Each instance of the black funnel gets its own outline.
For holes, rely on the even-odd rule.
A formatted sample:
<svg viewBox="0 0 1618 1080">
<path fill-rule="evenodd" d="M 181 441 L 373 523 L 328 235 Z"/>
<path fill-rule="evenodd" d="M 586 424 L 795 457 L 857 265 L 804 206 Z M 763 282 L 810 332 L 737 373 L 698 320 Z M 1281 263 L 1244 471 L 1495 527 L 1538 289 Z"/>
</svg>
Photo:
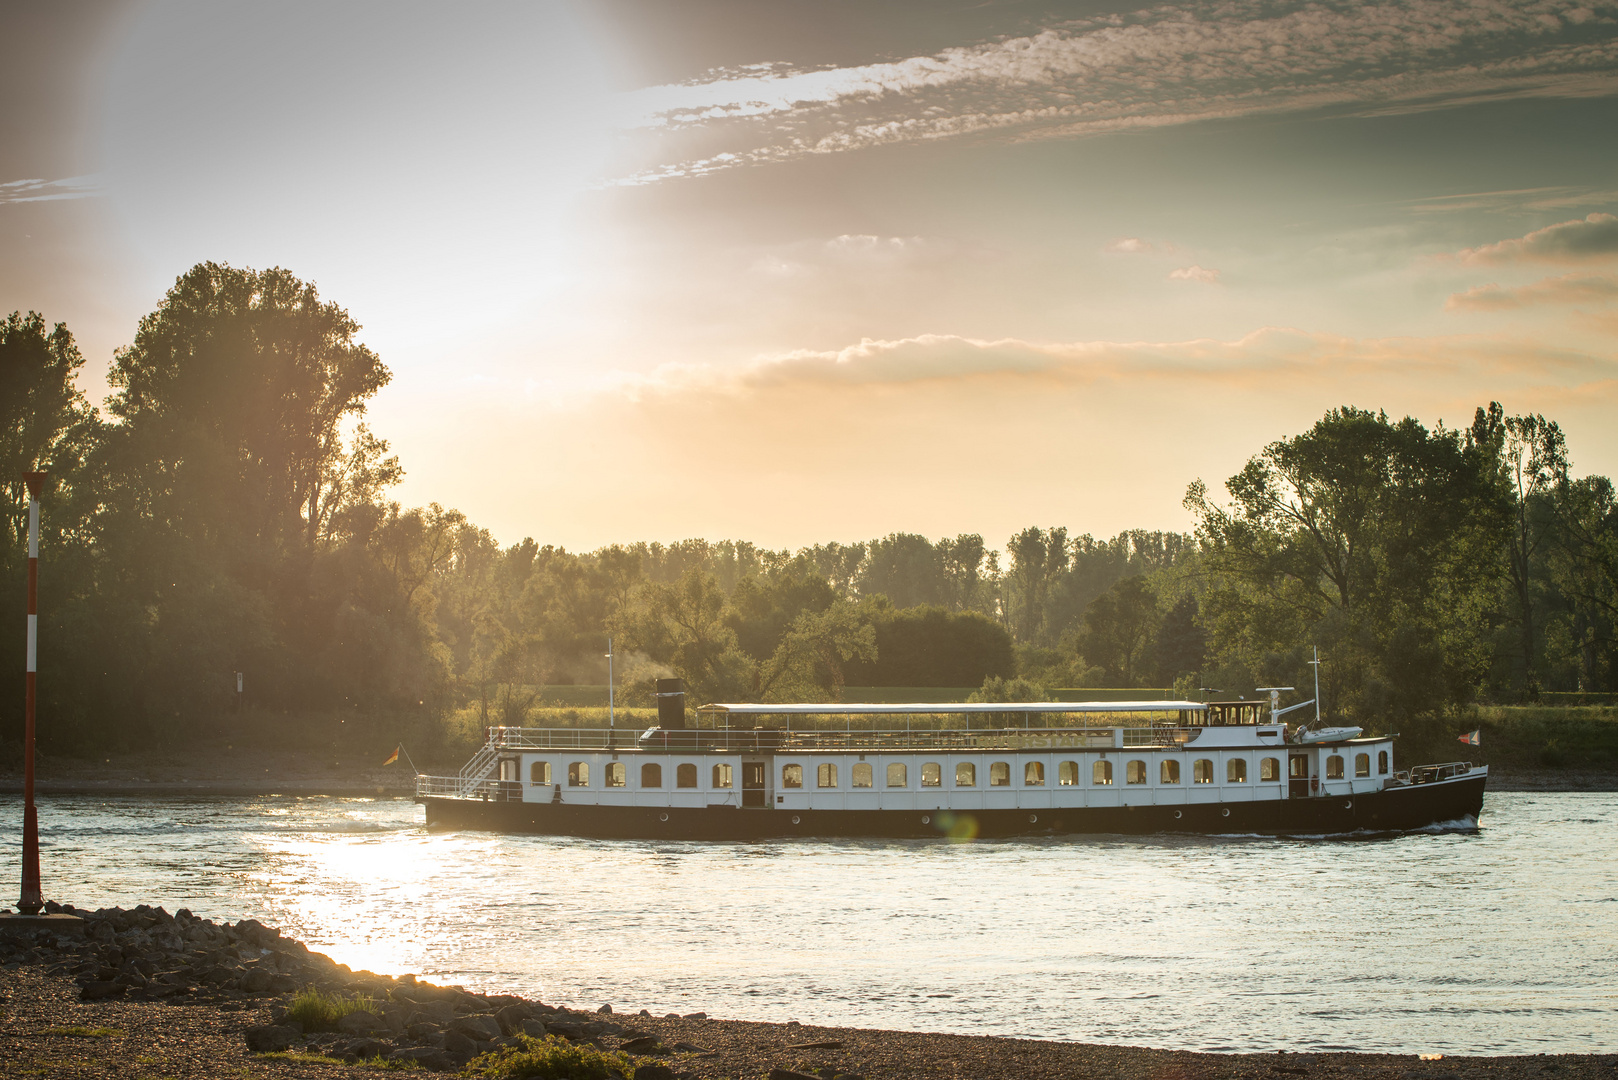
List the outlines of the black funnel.
<svg viewBox="0 0 1618 1080">
<path fill-rule="evenodd" d="M 685 708 L 685 684 L 682 679 L 656 679 L 655 690 L 658 712 L 658 726 L 665 730 L 685 729 L 686 725 Z"/>
</svg>

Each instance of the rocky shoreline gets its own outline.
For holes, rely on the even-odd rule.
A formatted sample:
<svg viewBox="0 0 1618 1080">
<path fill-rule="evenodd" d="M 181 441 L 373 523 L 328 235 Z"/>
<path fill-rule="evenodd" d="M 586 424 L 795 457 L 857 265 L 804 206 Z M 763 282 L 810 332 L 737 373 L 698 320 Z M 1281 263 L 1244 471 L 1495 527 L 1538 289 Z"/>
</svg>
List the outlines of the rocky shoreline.
<svg viewBox="0 0 1618 1080">
<path fill-rule="evenodd" d="M 82 934 L 16 930 L 0 936 L 0 1056 L 10 1075 L 98 1078 L 325 1077 L 378 1069 L 443 1072 L 515 1080 L 531 1074 L 533 1049 L 580 1054 L 626 1080 L 813 1080 L 958 1077 L 1104 1077 L 1122 1080 L 1283 1080 L 1313 1075 L 1321 1080 L 1363 1076 L 1370 1080 L 1547 1080 L 1612 1078 L 1618 1070 L 1618 1054 L 1479 1058 L 1337 1053 L 1215 1054 L 1015 1039 L 715 1020 L 701 1013 L 659 1016 L 608 1006 L 580 1009 L 350 969 L 252 919 L 230 924 L 145 906 L 89 912 L 50 904 L 50 910 L 83 917 Z"/>
</svg>

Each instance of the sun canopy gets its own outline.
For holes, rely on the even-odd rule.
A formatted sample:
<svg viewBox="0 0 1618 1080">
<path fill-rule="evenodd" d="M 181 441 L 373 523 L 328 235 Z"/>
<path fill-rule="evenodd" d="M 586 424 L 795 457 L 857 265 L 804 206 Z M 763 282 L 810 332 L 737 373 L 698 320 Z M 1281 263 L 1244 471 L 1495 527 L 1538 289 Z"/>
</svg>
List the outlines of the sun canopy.
<svg viewBox="0 0 1618 1080">
<path fill-rule="evenodd" d="M 900 703 L 883 704 L 873 703 L 717 703 L 700 706 L 697 711 L 705 713 L 801 715 L 971 714 L 984 713 L 1097 713 L 1204 710 L 1207 706 L 1200 702 L 1156 700 L 1152 701 L 1080 702 L 1044 702 Z"/>
</svg>

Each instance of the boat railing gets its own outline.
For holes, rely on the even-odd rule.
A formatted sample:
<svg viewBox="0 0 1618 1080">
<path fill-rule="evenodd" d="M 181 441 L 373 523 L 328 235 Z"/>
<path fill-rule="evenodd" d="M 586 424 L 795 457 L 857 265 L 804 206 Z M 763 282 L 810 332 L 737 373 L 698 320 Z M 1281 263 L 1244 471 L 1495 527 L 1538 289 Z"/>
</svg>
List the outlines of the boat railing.
<svg viewBox="0 0 1618 1080">
<path fill-rule="evenodd" d="M 418 798 L 430 797 L 492 802 L 521 801 L 522 796 L 521 784 L 515 781 L 486 778 L 470 782 L 459 776 L 453 777 L 418 775 L 416 779 L 416 794 Z"/>
<path fill-rule="evenodd" d="M 1473 767 L 1470 761 L 1434 764 L 1414 767 L 1409 772 L 1409 783 L 1415 785 L 1449 779 L 1470 774 Z"/>
<path fill-rule="evenodd" d="M 476 771 L 486 774 L 493 769 L 493 758 L 502 752 L 530 750 L 656 751 L 687 750 L 702 752 L 777 753 L 846 750 L 878 752 L 1060 749 L 1065 748 L 1178 747 L 1192 740 L 1201 728 L 1161 725 L 1142 728 L 1038 728 L 802 730 L 722 728 L 678 729 L 653 728 L 644 732 L 622 729 L 493 727 L 489 732 L 489 740 L 479 756 L 489 755 Z"/>
</svg>

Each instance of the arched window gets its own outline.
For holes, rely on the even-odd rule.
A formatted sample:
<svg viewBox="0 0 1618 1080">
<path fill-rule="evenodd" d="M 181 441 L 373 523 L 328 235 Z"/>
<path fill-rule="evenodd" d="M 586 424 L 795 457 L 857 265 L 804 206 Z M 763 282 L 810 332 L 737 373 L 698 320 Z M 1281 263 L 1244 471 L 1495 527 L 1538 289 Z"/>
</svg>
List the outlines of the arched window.
<svg viewBox="0 0 1618 1080">
<path fill-rule="evenodd" d="M 1145 784 L 1147 780 L 1146 764 L 1144 760 L 1136 759 L 1128 761 L 1126 769 L 1126 783 L 1131 784 Z"/>
<path fill-rule="evenodd" d="M 624 762 L 611 762 L 606 765 L 605 776 L 605 785 L 609 787 L 626 787 L 627 771 Z"/>
<path fill-rule="evenodd" d="M 1261 782 L 1278 782 L 1281 778 L 1281 771 L 1279 759 L 1271 757 L 1262 758 L 1260 764 L 1259 778 Z"/>
<path fill-rule="evenodd" d="M 955 776 L 955 783 L 957 787 L 974 787 L 976 782 L 976 774 L 975 763 L 969 762 L 959 762 L 956 767 Z"/>
<path fill-rule="evenodd" d="M 1024 780 L 1025 786 L 1043 786 L 1045 782 L 1045 772 L 1043 762 L 1031 761 L 1025 764 L 1025 775 Z"/>
<path fill-rule="evenodd" d="M 642 788 L 662 788 L 662 772 L 660 764 L 652 763 L 647 763 L 642 765 L 640 783 Z"/>
<path fill-rule="evenodd" d="M 551 784 L 551 763 L 547 761 L 535 761 L 531 764 L 530 775 L 530 781 L 534 784 Z"/>
<path fill-rule="evenodd" d="M 921 776 L 921 787 L 941 787 L 941 766 L 935 762 L 929 762 L 922 765 Z"/>
<path fill-rule="evenodd" d="M 836 788 L 838 784 L 837 765 L 830 763 L 823 763 L 817 766 L 817 787 L 822 788 Z"/>
<path fill-rule="evenodd" d="M 852 788 L 870 788 L 874 786 L 872 766 L 868 763 L 858 763 L 852 766 L 851 784 Z"/>
<path fill-rule="evenodd" d="M 1193 782 L 1199 784 L 1212 784 L 1214 768 L 1212 759 L 1196 759 L 1193 764 Z"/>
<path fill-rule="evenodd" d="M 1006 762 L 992 762 L 990 768 L 990 786 L 1010 786 L 1010 765 Z"/>
<path fill-rule="evenodd" d="M 803 787 L 803 768 L 801 764 L 787 764 L 782 767 L 782 784 L 784 788 L 794 789 Z"/>
<path fill-rule="evenodd" d="M 1093 784 L 1100 786 L 1113 785 L 1113 767 L 1112 762 L 1105 760 L 1096 760 L 1093 766 Z"/>
<path fill-rule="evenodd" d="M 1329 756 L 1327 760 L 1326 771 L 1326 779 L 1342 779 L 1344 776 L 1344 762 L 1342 757 L 1334 754 Z"/>
<path fill-rule="evenodd" d="M 891 788 L 904 788 L 908 786 L 908 772 L 906 764 L 901 762 L 895 762 L 888 765 L 886 771 L 886 787 Z"/>
<path fill-rule="evenodd" d="M 587 762 L 574 762 L 569 764 L 568 771 L 568 787 L 589 787 L 589 767 Z"/>
<path fill-rule="evenodd" d="M 1237 758 L 1227 759 L 1227 783 L 1247 783 L 1247 763 L 1245 759 Z"/>
<path fill-rule="evenodd" d="M 1058 786 L 1073 786 L 1078 784 L 1078 766 L 1076 761 L 1061 761 L 1058 768 Z"/>
<path fill-rule="evenodd" d="M 676 769 L 677 788 L 694 789 L 698 787 L 698 769 L 694 763 L 684 763 L 678 765 Z"/>
<path fill-rule="evenodd" d="M 1180 780 L 1180 764 L 1176 759 L 1164 758 L 1160 764 L 1160 784 L 1178 784 Z"/>
<path fill-rule="evenodd" d="M 1379 775 L 1384 775 L 1388 773 L 1389 769 L 1389 760 L 1387 751 L 1380 751 L 1378 754 L 1378 771 Z"/>
<path fill-rule="evenodd" d="M 730 764 L 720 763 L 714 765 L 712 771 L 712 786 L 716 789 L 729 789 L 733 786 L 732 768 Z"/>
<path fill-rule="evenodd" d="M 1355 758 L 1355 777 L 1369 777 L 1371 774 L 1370 763 L 1370 757 L 1368 753 L 1358 753 Z"/>
</svg>

